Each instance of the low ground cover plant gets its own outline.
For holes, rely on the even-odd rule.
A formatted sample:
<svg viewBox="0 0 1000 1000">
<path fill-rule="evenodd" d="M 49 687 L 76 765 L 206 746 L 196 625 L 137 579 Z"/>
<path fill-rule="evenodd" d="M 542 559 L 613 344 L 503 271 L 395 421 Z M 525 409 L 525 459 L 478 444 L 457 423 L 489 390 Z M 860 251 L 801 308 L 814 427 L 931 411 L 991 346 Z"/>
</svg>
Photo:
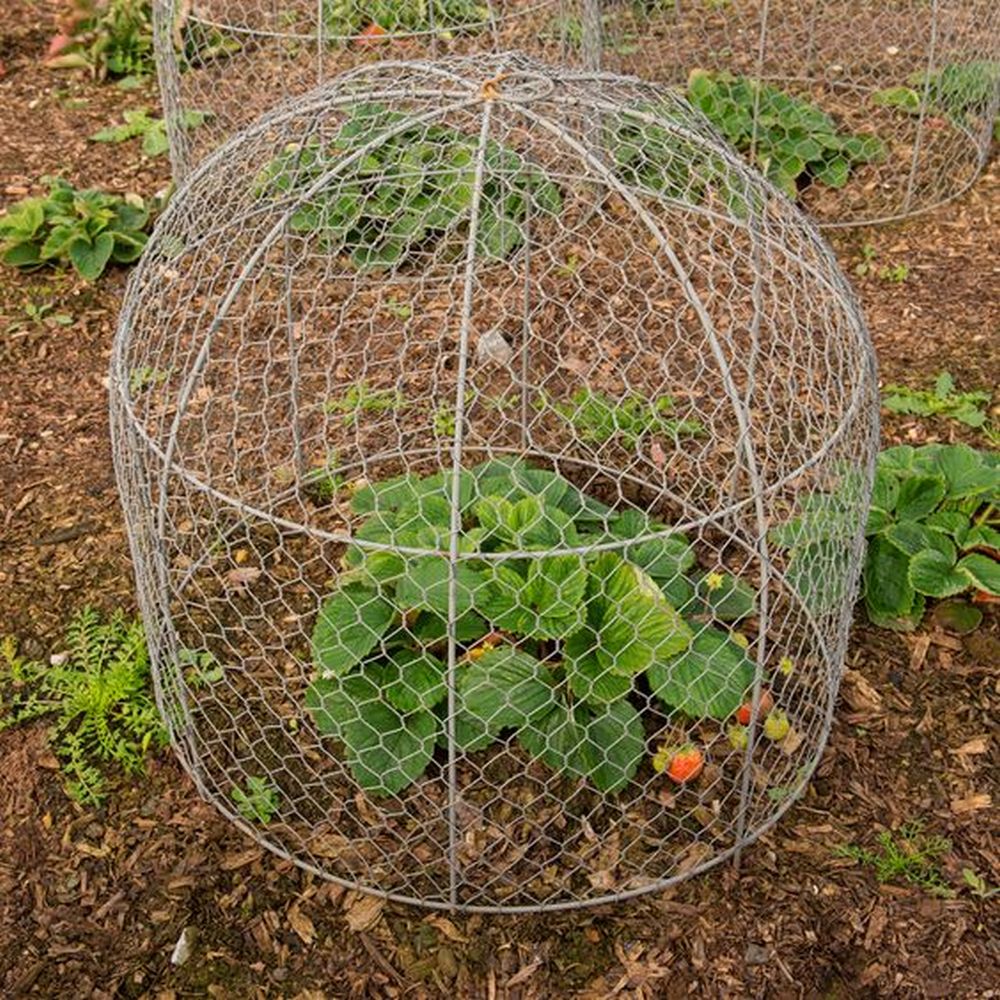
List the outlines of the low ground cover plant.
<svg viewBox="0 0 1000 1000">
<path fill-rule="evenodd" d="M 90 136 L 90 141 L 109 143 L 122 143 L 140 137 L 142 152 L 151 158 L 163 155 L 169 151 L 169 143 L 164 119 L 151 117 L 147 107 L 124 111 L 122 124 L 108 126 Z M 182 117 L 182 127 L 187 130 L 193 129 L 204 123 L 209 116 L 204 111 L 186 110 Z"/>
<path fill-rule="evenodd" d="M 867 545 L 863 574 L 864 603 L 870 622 L 883 627 L 905 630 L 916 628 L 923 619 L 928 600 L 969 596 L 974 602 L 1000 599 L 1000 456 L 963 445 L 928 445 L 920 447 L 900 446 L 884 450 L 878 457 L 871 507 L 866 526 Z M 774 542 L 792 553 L 788 577 L 793 581 L 801 577 L 795 566 L 806 566 L 817 550 L 829 545 L 846 528 L 835 495 L 817 495 L 811 507 L 772 532 Z M 964 621 L 976 620 L 979 613 L 975 608 L 959 615 Z"/>
<path fill-rule="evenodd" d="M 358 269 L 390 267 L 437 246 L 442 239 L 461 233 L 468 223 L 472 204 L 477 138 L 444 126 L 406 125 L 407 116 L 373 103 L 353 107 L 332 143 L 326 147 L 315 142 L 289 148 L 266 166 L 257 179 L 257 195 L 282 199 L 308 188 L 333 167 L 334 163 L 371 146 L 343 178 L 300 204 L 289 223 L 296 232 L 318 234 L 328 251 L 346 253 Z M 491 140 L 486 149 L 486 172 L 480 203 L 477 251 L 482 260 L 504 259 L 524 242 L 527 211 L 559 213 L 563 201 L 557 186 L 513 149 Z M 464 246 L 460 239 L 455 241 L 457 254 Z"/>
<path fill-rule="evenodd" d="M 453 736 L 464 753 L 512 742 L 553 770 L 613 794 L 633 778 L 648 749 L 640 707 L 654 698 L 661 713 L 724 722 L 742 708 L 754 677 L 754 665 L 734 624 L 756 613 L 755 592 L 749 584 L 724 570 L 703 571 L 688 540 L 638 510 L 614 511 L 556 473 L 515 461 L 494 460 L 461 472 L 458 482 L 461 528 L 454 598 L 458 614 L 455 637 L 457 704 Z M 364 517 L 345 556 L 346 570 L 319 610 L 311 637 L 316 674 L 304 701 L 319 732 L 342 743 L 354 779 L 373 795 L 398 794 L 423 774 L 437 746 L 446 741 L 449 576 L 448 541 L 452 525 L 452 477 L 441 473 L 426 477 L 408 475 L 358 489 L 350 499 L 353 512 Z M 677 782 L 696 775 L 692 748 L 659 748 L 656 759 Z M 685 762 L 671 763 L 683 750 Z"/>
<path fill-rule="evenodd" d="M 104 621 L 93 609 L 87 608 L 76 614 L 67 628 L 66 651 L 54 657 L 49 665 L 20 658 L 13 640 L 6 639 L 0 648 L 0 730 L 38 718 L 50 718 L 49 742 L 64 771 L 68 794 L 84 804 L 98 804 L 105 798 L 109 772 L 116 768 L 129 775 L 143 772 L 148 751 L 166 744 L 166 734 L 152 697 L 148 654 L 141 624 L 117 612 Z"/>
<path fill-rule="evenodd" d="M 919 115 L 925 98 L 928 108 L 962 127 L 968 127 L 989 108 L 1000 81 L 1000 62 L 988 60 L 973 60 L 965 63 L 950 63 L 932 73 L 920 72 L 911 75 L 904 84 L 883 89 L 872 94 L 872 101 L 879 106 L 897 109 L 911 115 Z M 1000 116 L 993 121 L 994 137 L 1000 139 Z"/>
<path fill-rule="evenodd" d="M 481 29 L 489 23 L 491 13 L 489 5 L 472 0 L 427 0 L 417 3 L 407 0 L 322 0 L 321 13 L 324 28 L 333 38 L 360 36 L 375 39 L 390 33 L 448 33 Z"/>
<path fill-rule="evenodd" d="M 772 182 L 792 198 L 796 198 L 800 187 L 814 181 L 836 188 L 845 187 L 854 168 L 885 157 L 885 145 L 876 135 L 843 133 L 833 118 L 811 102 L 750 78 L 696 69 L 689 75 L 687 97 L 723 134 L 742 153 L 753 153 L 754 161 Z"/>
<path fill-rule="evenodd" d="M 86 68 L 96 79 L 140 79 L 155 73 L 152 28 L 152 6 L 150 0 L 72 0 L 63 21 L 62 30 L 51 40 L 47 65 L 54 68 Z"/>
<path fill-rule="evenodd" d="M 50 187 L 47 195 L 23 199 L 10 207 L 0 218 L 0 261 L 25 270 L 51 264 L 69 264 L 86 281 L 96 281 L 110 263 L 131 264 L 139 258 L 146 244 L 150 213 L 143 200 L 136 195 L 119 196 L 95 189 L 77 189 L 64 179 L 53 177 L 43 179 Z"/>
<path fill-rule="evenodd" d="M 891 384 L 884 387 L 882 402 L 884 408 L 895 413 L 920 416 L 939 416 L 955 420 L 969 427 L 982 429 L 988 420 L 987 408 L 991 399 L 991 392 L 983 390 L 958 392 L 950 372 L 940 372 L 931 390 L 915 389 L 902 385 Z"/>
</svg>

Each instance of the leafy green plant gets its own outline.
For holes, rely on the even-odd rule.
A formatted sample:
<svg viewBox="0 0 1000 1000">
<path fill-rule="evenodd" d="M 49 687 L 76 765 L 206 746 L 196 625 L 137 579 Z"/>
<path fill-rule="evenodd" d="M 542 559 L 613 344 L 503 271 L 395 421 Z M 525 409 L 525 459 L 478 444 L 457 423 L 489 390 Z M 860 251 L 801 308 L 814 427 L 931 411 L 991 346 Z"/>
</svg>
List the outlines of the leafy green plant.
<svg viewBox="0 0 1000 1000">
<path fill-rule="evenodd" d="M 298 207 L 289 223 L 296 232 L 317 233 L 330 251 L 347 253 L 357 268 L 380 268 L 400 264 L 449 236 L 460 237 L 467 230 L 473 195 L 477 138 L 445 126 L 405 126 L 407 115 L 368 102 L 354 107 L 331 144 L 322 148 L 317 142 L 290 148 L 271 161 L 257 177 L 258 194 L 283 199 L 312 185 L 338 161 L 370 146 L 366 154 L 339 180 Z M 486 260 L 504 259 L 524 242 L 527 211 L 558 213 L 563 202 L 558 188 L 515 150 L 491 140 L 487 145 L 477 233 L 477 253 Z M 455 238 L 455 253 L 464 249 L 464 239 Z"/>
<path fill-rule="evenodd" d="M 165 745 L 167 737 L 151 695 L 148 655 L 141 625 L 117 612 L 104 623 L 93 609 L 86 608 L 73 618 L 67 630 L 67 652 L 46 665 L 18 658 L 13 640 L 6 640 L 1 650 L 4 670 L 0 680 L 0 729 L 40 717 L 54 716 L 48 740 L 66 773 L 68 794 L 82 802 L 97 805 L 106 795 L 106 766 L 115 765 L 130 775 L 142 772 L 149 747 Z"/>
<path fill-rule="evenodd" d="M 150 215 L 141 198 L 135 195 L 121 197 L 97 190 L 78 190 L 62 178 L 43 178 L 50 188 L 47 196 L 28 198 L 14 204 L 0 218 L 0 260 L 15 267 L 29 269 L 45 265 L 68 262 L 83 279 L 95 281 L 110 263 L 131 263 L 138 259 L 145 246 Z"/>
<path fill-rule="evenodd" d="M 356 427 L 362 414 L 367 413 L 375 414 L 401 410 L 407 405 L 404 396 L 397 390 L 383 390 L 372 388 L 362 381 L 351 385 L 342 397 L 326 401 L 324 408 L 325 412 L 343 414 L 344 425 Z"/>
<path fill-rule="evenodd" d="M 897 109 L 911 115 L 919 115 L 926 95 L 927 108 L 945 116 L 959 125 L 966 127 L 990 108 L 996 89 L 1000 84 L 1000 61 L 975 60 L 964 63 L 949 63 L 934 73 L 918 72 L 909 77 L 906 85 L 897 85 L 875 92 L 872 96 L 873 103 L 882 107 Z M 1000 115 L 994 121 L 994 138 L 1000 138 Z"/>
<path fill-rule="evenodd" d="M 231 791 L 230 795 L 240 814 L 246 820 L 266 825 L 274 818 L 280 807 L 280 796 L 278 790 L 265 778 L 257 776 L 250 776 L 245 779 L 244 788 L 234 787 Z"/>
<path fill-rule="evenodd" d="M 409 474 L 356 490 L 350 503 L 354 513 L 363 518 L 344 557 L 345 571 L 319 610 L 310 641 L 317 674 L 304 699 L 318 731 L 341 742 L 356 783 L 372 795 L 396 795 L 422 775 L 444 733 L 449 608 L 454 604 L 457 661 L 455 739 L 466 753 L 514 740 L 529 754 L 569 777 L 585 779 L 604 792 L 619 791 L 637 771 L 646 748 L 643 721 L 630 696 L 648 691 L 667 713 L 724 720 L 741 704 L 754 677 L 754 665 L 728 625 L 756 612 L 754 589 L 726 571 L 700 572 L 689 540 L 637 510 L 614 511 L 554 472 L 499 458 L 459 472 L 457 485 L 460 511 L 459 559 L 451 579 L 448 559 L 455 480 L 446 472 L 426 477 Z M 563 546 L 577 552 L 552 554 Z"/>
<path fill-rule="evenodd" d="M 53 68 L 81 68 L 89 70 L 94 77 L 101 80 L 108 78 L 142 78 L 155 72 L 151 0 L 73 0 L 66 33 L 54 40 L 46 64 Z"/>
<path fill-rule="evenodd" d="M 885 409 L 895 413 L 922 416 L 940 416 L 956 420 L 972 428 L 982 428 L 988 419 L 987 407 L 991 399 L 991 393 L 984 390 L 975 390 L 967 392 L 956 392 L 954 378 L 946 371 L 939 374 L 932 390 L 915 390 L 903 385 L 891 384 L 886 386 L 883 392 L 882 404 Z"/>
<path fill-rule="evenodd" d="M 928 598 L 949 598 L 970 592 L 991 597 L 1000 596 L 1000 466 L 997 453 L 979 452 L 963 444 L 954 445 L 898 446 L 881 452 L 878 459 L 871 506 L 865 531 L 868 540 L 863 574 L 864 600 L 869 619 L 878 626 L 905 630 L 915 628 L 922 620 Z M 814 582 L 808 571 L 817 553 L 836 545 L 835 540 L 844 530 L 846 514 L 838 507 L 835 494 L 815 496 L 810 506 L 770 533 L 775 543 L 792 551 L 788 576 L 805 598 Z"/>
<path fill-rule="evenodd" d="M 973 895 L 977 898 L 984 900 L 990 899 L 1000 894 L 1000 887 L 996 886 L 990 887 L 985 878 L 970 868 L 966 867 L 962 869 L 963 881 Z"/>
<path fill-rule="evenodd" d="M 5 332 L 10 335 L 22 335 L 33 330 L 70 326 L 73 322 L 73 316 L 67 313 L 56 311 L 57 307 L 55 302 L 34 298 L 24 303 L 22 311 L 22 318 L 17 319 L 5 326 Z"/>
<path fill-rule="evenodd" d="M 811 103 L 772 86 L 748 78 L 696 69 L 688 77 L 687 97 L 724 135 L 742 153 L 753 153 L 755 162 L 771 181 L 792 198 L 797 197 L 799 186 L 815 181 L 837 188 L 845 187 L 854 167 L 884 158 L 885 146 L 875 135 L 842 133 L 833 118 Z"/>
<path fill-rule="evenodd" d="M 881 883 L 902 881 L 938 896 L 953 896 L 954 892 L 943 876 L 939 860 L 951 851 L 951 843 L 947 839 L 924 834 L 922 822 L 912 821 L 900 827 L 896 833 L 886 830 L 879 834 L 877 848 L 873 850 L 853 845 L 845 845 L 838 848 L 836 854 L 873 868 L 877 879 Z"/>
<path fill-rule="evenodd" d="M 699 421 L 674 417 L 675 403 L 672 397 L 666 395 L 648 399 L 632 392 L 618 399 L 585 387 L 575 392 L 568 403 L 553 403 L 543 398 L 542 405 L 548 405 L 568 423 L 582 440 L 597 444 L 603 444 L 614 439 L 627 448 L 636 449 L 645 437 L 660 435 L 674 439 L 683 436 L 695 436 L 703 433 L 704 427 Z"/>
<path fill-rule="evenodd" d="M 481 30 L 488 25 L 490 18 L 489 5 L 471 0 L 432 0 L 416 3 L 409 0 L 323 0 L 321 9 L 324 26 L 330 35 L 342 38 L 361 34 L 372 26 L 377 26 L 384 33 L 425 32 L 434 31 L 444 34 L 460 31 Z"/>
<path fill-rule="evenodd" d="M 89 136 L 92 142 L 121 143 L 142 137 L 141 149 L 146 156 L 155 157 L 165 154 L 169 148 L 165 119 L 150 117 L 147 107 L 124 111 L 122 124 L 107 127 Z M 182 128 L 189 130 L 198 127 L 209 117 L 208 113 L 194 110 L 185 110 L 182 117 Z"/>
<path fill-rule="evenodd" d="M 860 277 L 875 276 L 884 281 L 897 284 L 905 282 L 909 276 L 910 270 L 908 265 L 904 263 L 888 264 L 877 264 L 878 254 L 874 246 L 868 242 L 862 246 L 861 253 L 862 260 L 855 266 L 855 273 Z"/>
</svg>

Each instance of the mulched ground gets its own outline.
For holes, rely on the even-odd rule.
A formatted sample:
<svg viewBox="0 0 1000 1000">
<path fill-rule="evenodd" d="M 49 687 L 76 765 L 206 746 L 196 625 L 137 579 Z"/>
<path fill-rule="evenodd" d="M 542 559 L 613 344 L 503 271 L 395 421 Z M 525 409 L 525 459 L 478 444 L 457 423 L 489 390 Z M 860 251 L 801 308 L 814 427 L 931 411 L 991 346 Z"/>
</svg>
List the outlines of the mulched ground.
<svg viewBox="0 0 1000 1000">
<path fill-rule="evenodd" d="M 904 637 L 857 626 L 830 747 L 808 792 L 779 826 L 746 854 L 739 872 L 727 867 L 640 902 L 600 910 L 522 918 L 448 918 L 376 903 L 319 881 L 254 846 L 203 802 L 169 755 L 155 761 L 148 780 L 120 787 L 105 809 L 90 813 L 67 800 L 41 725 L 0 734 L 0 996 L 182 998 L 496 997 L 501 998 L 742 996 L 841 998 L 998 996 L 1000 919 L 997 906 L 961 890 L 964 866 L 997 885 L 1000 871 L 995 806 L 998 753 L 1000 630 L 995 616 L 965 639 L 932 630 Z M 0 421 L 0 633 L 17 635 L 26 656 L 45 656 L 57 649 L 66 618 L 82 604 L 133 606 L 130 570 L 111 472 L 104 381 L 111 336 L 126 274 L 112 271 L 95 289 L 52 274 L 19 275 L 0 271 L 0 354 L 4 368 Z M 833 241 L 844 266 L 852 271 L 866 242 L 874 246 L 879 264 L 907 263 L 910 277 L 899 285 L 874 277 L 856 279 L 886 379 L 924 387 L 945 367 L 963 388 L 994 382 L 1000 337 L 1000 179 L 995 166 L 965 199 L 924 218 L 891 229 L 837 233 Z M 166 162 L 142 160 L 135 148 L 89 144 L 84 138 L 129 108 L 156 98 L 42 70 L 37 63 L 51 33 L 53 1 L 14 0 L 0 24 L 0 203 L 17 200 L 44 174 L 62 172 L 75 181 L 151 195 L 168 181 Z M 834 854 L 846 842 L 872 846 L 879 831 L 913 818 L 953 843 L 942 870 L 959 894 L 946 900 L 909 887 L 877 884 L 870 871 Z M 961 435 L 955 426 L 886 418 L 888 439 L 917 441 Z M 22 327 L 27 301 L 45 302 L 74 317 L 70 327 Z M 178 969 L 169 960 L 183 929 L 192 928 L 191 958 Z"/>
</svg>

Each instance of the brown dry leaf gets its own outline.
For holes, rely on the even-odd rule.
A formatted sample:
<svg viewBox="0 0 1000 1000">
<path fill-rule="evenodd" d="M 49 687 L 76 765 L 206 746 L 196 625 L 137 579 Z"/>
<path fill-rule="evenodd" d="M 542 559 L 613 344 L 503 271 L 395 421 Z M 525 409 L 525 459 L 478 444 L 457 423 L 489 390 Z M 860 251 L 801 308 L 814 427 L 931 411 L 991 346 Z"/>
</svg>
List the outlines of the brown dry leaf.
<svg viewBox="0 0 1000 1000">
<path fill-rule="evenodd" d="M 977 811 L 988 808 L 992 805 L 992 799 L 990 794 L 986 793 L 976 793 L 966 797 L 952 800 L 951 805 L 952 813 L 961 814 Z"/>
<path fill-rule="evenodd" d="M 849 704 L 855 711 L 876 713 L 882 711 L 882 696 L 859 671 L 847 670 L 844 676 L 845 681 L 844 696 Z"/>
<path fill-rule="evenodd" d="M 536 959 L 523 967 L 508 980 L 506 984 L 507 989 L 520 985 L 529 980 L 542 965 L 542 959 Z"/>
<path fill-rule="evenodd" d="M 985 737 L 979 737 L 968 741 L 956 749 L 952 751 L 955 755 L 974 755 L 983 754 L 988 752 L 988 739 Z"/>
<path fill-rule="evenodd" d="M 347 838 L 337 834 L 325 833 L 317 836 L 309 841 L 309 851 L 319 858 L 338 859 L 344 852 L 350 848 L 350 842 Z"/>
<path fill-rule="evenodd" d="M 239 592 L 245 589 L 247 584 L 251 583 L 258 579 L 262 574 L 262 570 L 258 567 L 251 567 L 239 567 L 231 569 L 225 574 L 225 585 L 227 589 Z"/>
<path fill-rule="evenodd" d="M 366 930 L 375 926 L 381 918 L 385 903 L 382 898 L 368 895 L 353 893 L 348 898 L 346 906 L 346 918 L 348 926 L 351 931 L 358 932 Z"/>
<path fill-rule="evenodd" d="M 297 903 L 289 907 L 288 916 L 288 920 L 293 930 L 306 946 L 310 946 L 315 939 L 316 933 L 314 925 L 310 918 L 306 915 L 302 913 Z"/>
<path fill-rule="evenodd" d="M 321 990 L 317 989 L 305 988 L 294 996 L 291 1000 L 326 1000 L 326 994 Z"/>
<path fill-rule="evenodd" d="M 470 939 L 461 932 L 452 921 L 445 917 L 437 915 L 432 915 L 425 918 L 425 922 L 436 928 L 445 938 L 454 942 L 461 943 L 467 943 Z"/>
<path fill-rule="evenodd" d="M 873 947 L 881 938 L 887 922 L 887 912 L 884 906 L 876 904 L 871 913 L 866 932 L 863 946 L 866 951 L 871 951 Z"/>
<path fill-rule="evenodd" d="M 802 732 L 792 726 L 780 744 L 781 750 L 788 755 L 792 755 L 797 751 L 804 741 L 805 737 Z"/>
<path fill-rule="evenodd" d="M 221 868 L 226 871 L 230 871 L 235 870 L 253 863 L 259 860 L 263 857 L 263 850 L 258 848 L 252 848 L 223 858 L 220 864 Z"/>
<path fill-rule="evenodd" d="M 702 842 L 696 842 L 689 847 L 676 867 L 675 874 L 680 875 L 689 871 L 696 867 L 714 853 L 713 849 L 709 844 Z"/>
<path fill-rule="evenodd" d="M 915 637 L 911 642 L 910 668 L 915 670 L 921 668 L 925 660 L 930 646 L 931 638 L 929 634 L 924 633 Z"/>
</svg>

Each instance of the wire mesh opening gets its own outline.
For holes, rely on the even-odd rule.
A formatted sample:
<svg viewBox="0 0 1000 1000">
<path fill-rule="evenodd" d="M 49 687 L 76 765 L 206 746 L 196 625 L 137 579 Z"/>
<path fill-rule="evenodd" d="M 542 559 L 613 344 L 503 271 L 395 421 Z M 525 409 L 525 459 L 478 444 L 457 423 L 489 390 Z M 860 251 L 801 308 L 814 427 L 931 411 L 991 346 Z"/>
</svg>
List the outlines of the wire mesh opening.
<svg viewBox="0 0 1000 1000">
<path fill-rule="evenodd" d="M 674 95 L 631 79 L 550 69 L 515 54 L 360 68 L 276 110 L 209 158 L 170 203 L 130 284 L 113 353 L 111 376 L 115 457 L 160 701 L 179 755 L 203 794 L 265 845 L 332 880 L 427 906 L 506 911 L 578 906 L 656 889 L 719 862 L 766 830 L 798 795 L 820 756 L 829 729 L 858 574 L 877 431 L 876 377 L 870 344 L 852 293 L 816 232 L 791 203 L 745 165 Z"/>
</svg>

